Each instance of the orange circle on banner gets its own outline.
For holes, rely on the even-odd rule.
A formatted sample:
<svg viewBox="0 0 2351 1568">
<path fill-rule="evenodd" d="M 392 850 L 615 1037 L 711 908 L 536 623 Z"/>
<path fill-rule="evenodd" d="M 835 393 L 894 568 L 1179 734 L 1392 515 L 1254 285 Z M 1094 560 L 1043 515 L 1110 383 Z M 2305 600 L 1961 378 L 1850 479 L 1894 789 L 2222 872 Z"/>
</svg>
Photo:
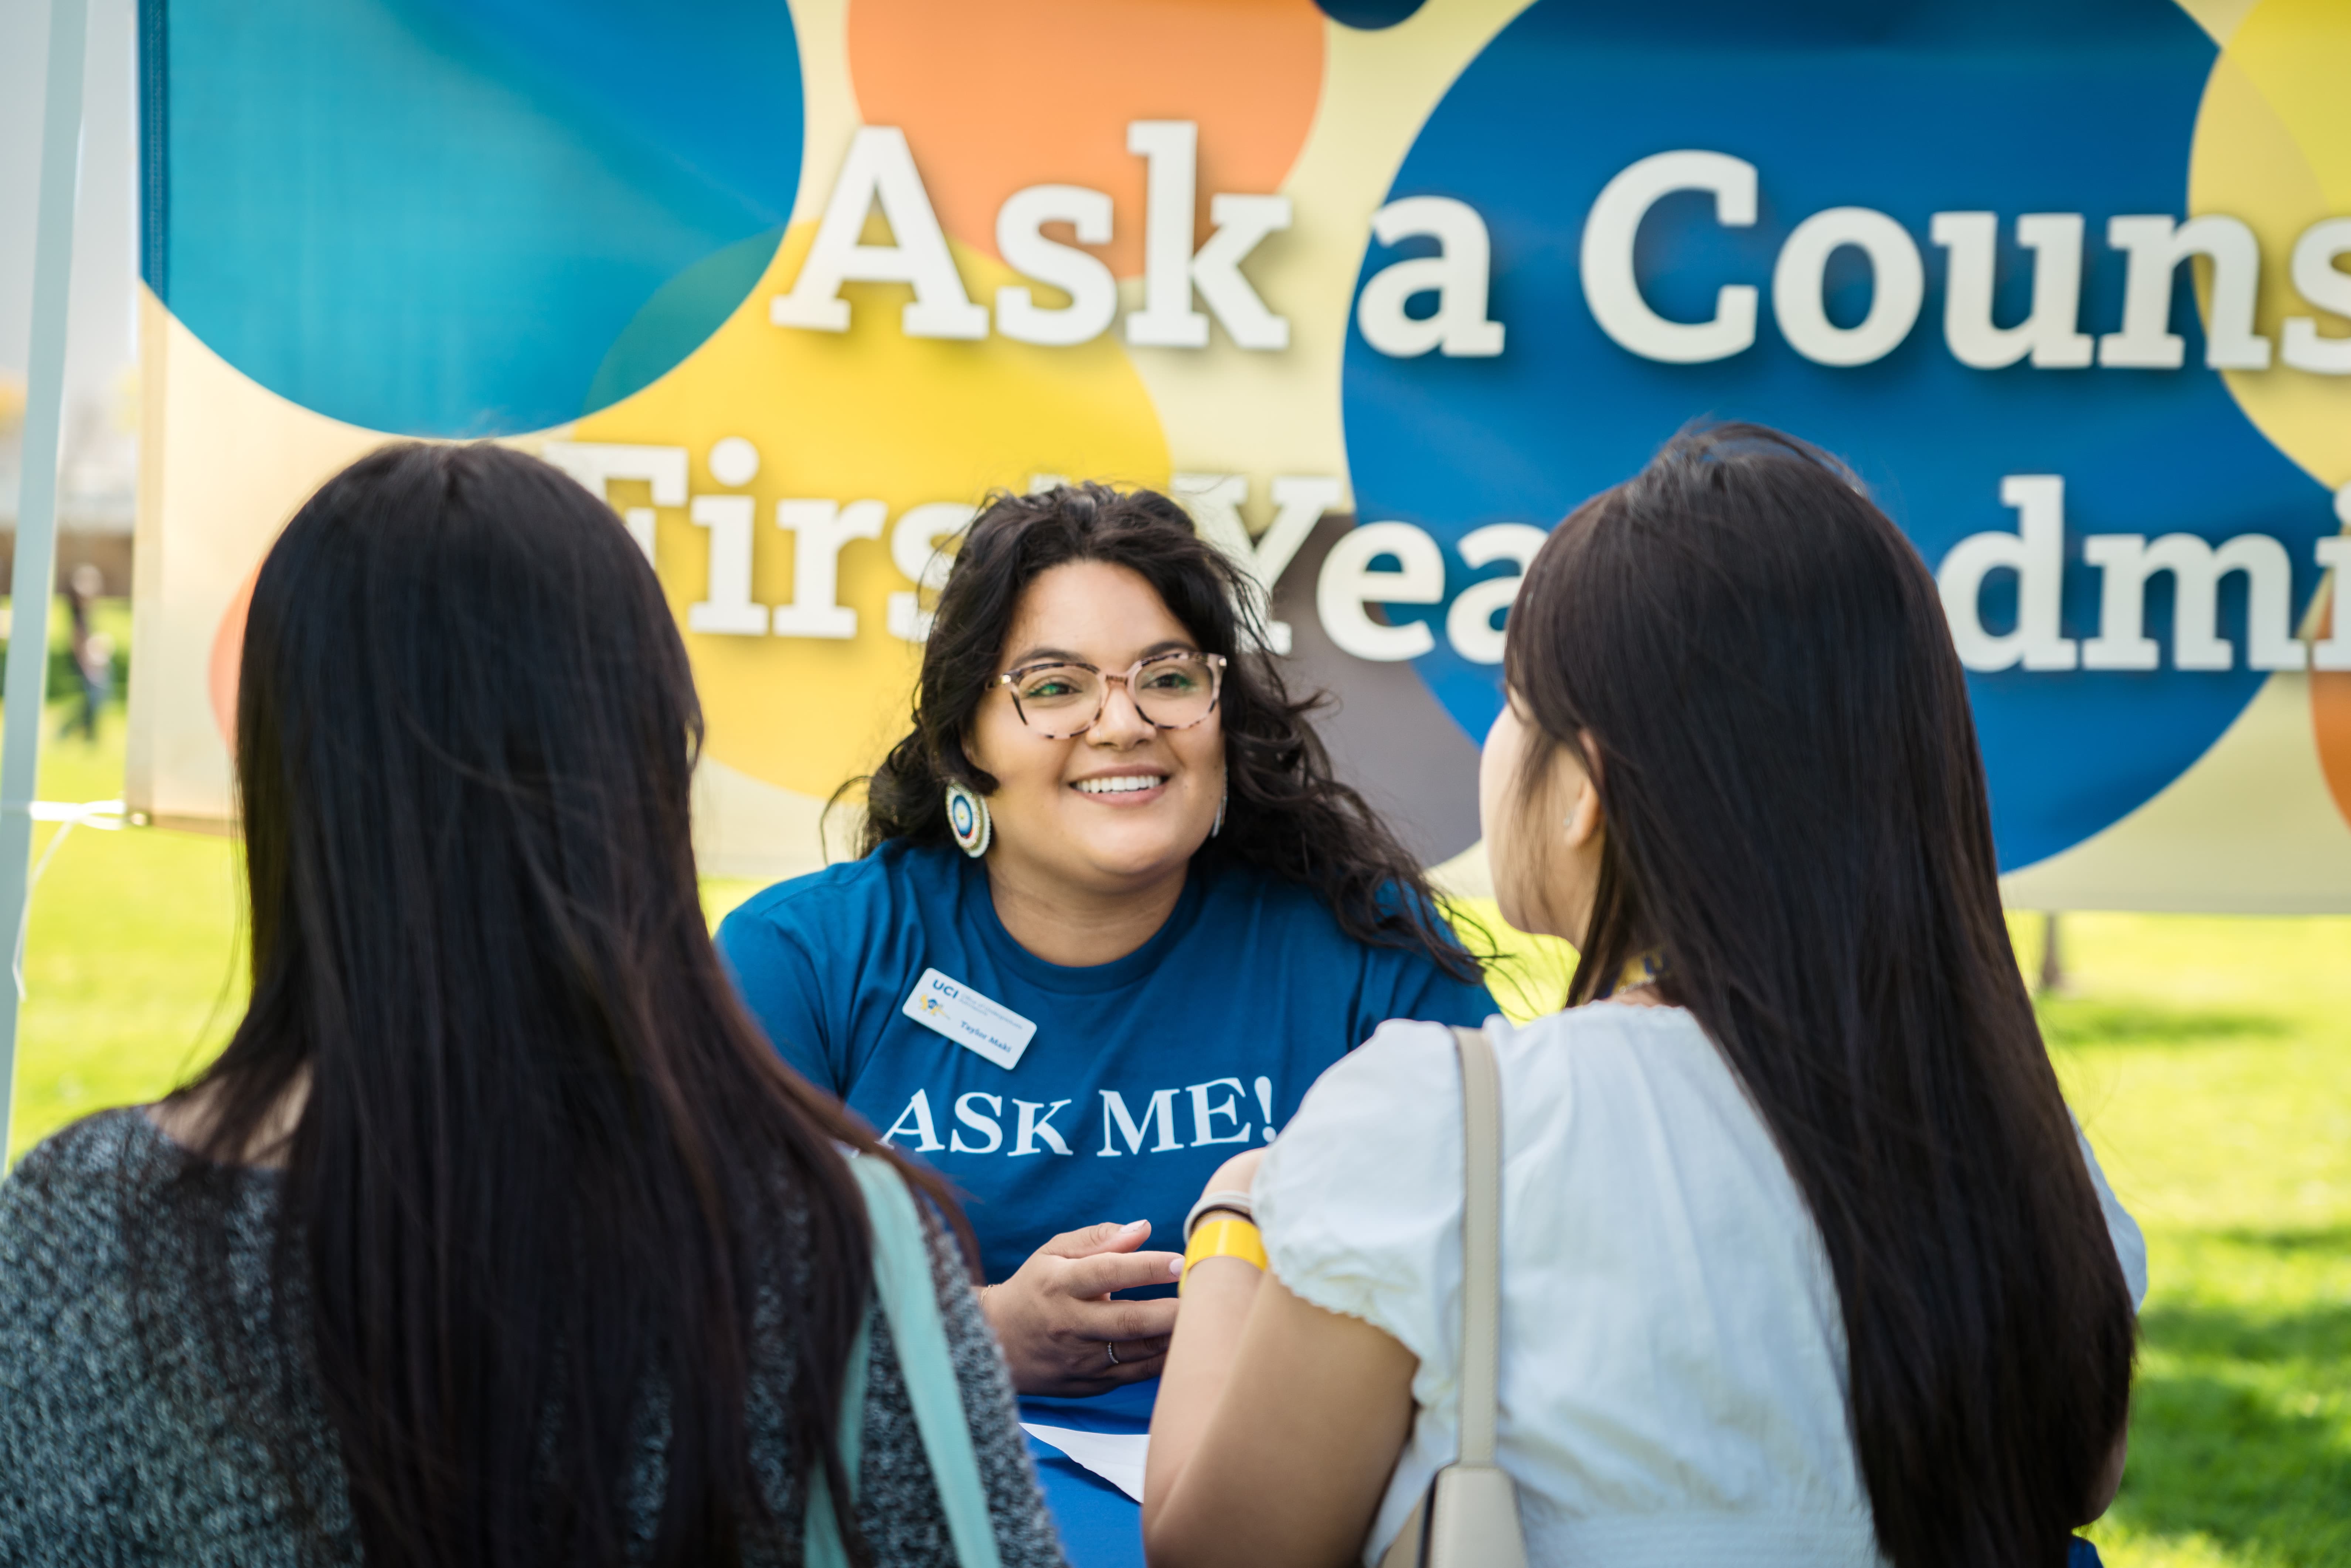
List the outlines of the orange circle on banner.
<svg viewBox="0 0 2351 1568">
<path fill-rule="evenodd" d="M 1072 184 L 1110 193 L 1114 204 L 1113 237 L 1100 254 L 1118 277 L 1142 272 L 1146 162 L 1127 151 L 1127 124 L 1144 120 L 1192 120 L 1199 126 L 1196 235 L 1207 235 L 1210 194 L 1274 193 L 1288 174 L 1319 107 L 1327 20 L 1311 0 L 852 0 L 848 24 L 849 62 L 861 115 L 866 124 L 902 128 L 942 225 L 952 237 L 996 260 L 995 216 L 1007 197 L 1033 184 Z"/>
<path fill-rule="evenodd" d="M 217 729 L 234 757 L 235 747 L 235 722 L 244 632 L 259 570 L 257 565 L 239 587 L 216 630 L 208 663 L 207 682 L 210 703 Z"/>
</svg>

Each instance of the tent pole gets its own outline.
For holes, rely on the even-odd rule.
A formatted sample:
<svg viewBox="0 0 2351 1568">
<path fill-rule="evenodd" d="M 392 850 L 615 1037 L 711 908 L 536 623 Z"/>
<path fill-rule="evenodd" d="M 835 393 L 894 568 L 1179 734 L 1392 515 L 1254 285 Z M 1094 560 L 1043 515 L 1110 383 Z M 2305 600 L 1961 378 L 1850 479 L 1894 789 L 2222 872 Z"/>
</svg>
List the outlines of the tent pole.
<svg viewBox="0 0 2351 1568">
<path fill-rule="evenodd" d="M 0 924 L 5 924 L 14 990 L 0 1000 L 0 1167 L 6 1164 L 22 985 L 21 973 L 29 893 L 27 877 L 47 674 L 49 612 L 54 582 L 56 506 L 63 409 L 67 330 L 81 140 L 88 0 L 51 0 L 36 235 L 27 397 L 23 431 L 20 496 L 12 575 L 12 621 L 5 686 L 5 733 L 0 733 Z"/>
</svg>

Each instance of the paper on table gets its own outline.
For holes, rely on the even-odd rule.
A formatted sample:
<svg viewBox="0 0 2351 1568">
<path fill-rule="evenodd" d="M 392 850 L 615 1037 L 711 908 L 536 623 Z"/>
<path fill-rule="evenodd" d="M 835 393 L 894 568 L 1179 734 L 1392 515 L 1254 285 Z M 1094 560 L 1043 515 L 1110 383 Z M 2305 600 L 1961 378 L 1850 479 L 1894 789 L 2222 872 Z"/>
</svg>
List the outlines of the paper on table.
<svg viewBox="0 0 2351 1568">
<path fill-rule="evenodd" d="M 1023 1422 L 1022 1429 L 1046 1445 L 1057 1448 L 1076 1463 L 1113 1483 L 1135 1501 L 1142 1501 L 1148 1435 L 1101 1433 Z"/>
</svg>

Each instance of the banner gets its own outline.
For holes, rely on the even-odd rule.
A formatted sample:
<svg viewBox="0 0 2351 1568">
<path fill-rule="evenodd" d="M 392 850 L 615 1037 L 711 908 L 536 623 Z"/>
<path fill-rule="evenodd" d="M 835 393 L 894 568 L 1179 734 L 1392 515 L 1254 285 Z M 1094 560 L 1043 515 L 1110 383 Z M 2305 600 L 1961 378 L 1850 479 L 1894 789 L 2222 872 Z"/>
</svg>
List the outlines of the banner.
<svg viewBox="0 0 2351 1568">
<path fill-rule="evenodd" d="M 690 648 L 711 727 L 696 810 L 710 869 L 774 876 L 819 863 L 821 804 L 901 733 L 941 552 L 987 491 L 1088 476 L 1168 488 L 1267 591 L 1290 678 L 1336 695 L 1325 730 L 1344 768 L 1458 887 L 1479 885 L 1475 749 L 1498 708 L 1501 632 L 1520 571 L 1550 527 L 1695 418 L 1759 419 L 1848 459 L 1935 570 L 1976 704 L 2008 896 L 2025 907 L 2351 910 L 2351 622 L 2335 623 L 2328 588 L 2351 549 L 2351 30 L 2335 0 L 1696 0 L 1659 8 L 1578 0 L 145 0 L 145 448 L 137 567 L 131 802 L 158 822 L 225 823 L 242 595 L 277 528 L 319 479 L 386 437 L 499 438 L 540 454 L 612 502 L 655 564 Z"/>
</svg>

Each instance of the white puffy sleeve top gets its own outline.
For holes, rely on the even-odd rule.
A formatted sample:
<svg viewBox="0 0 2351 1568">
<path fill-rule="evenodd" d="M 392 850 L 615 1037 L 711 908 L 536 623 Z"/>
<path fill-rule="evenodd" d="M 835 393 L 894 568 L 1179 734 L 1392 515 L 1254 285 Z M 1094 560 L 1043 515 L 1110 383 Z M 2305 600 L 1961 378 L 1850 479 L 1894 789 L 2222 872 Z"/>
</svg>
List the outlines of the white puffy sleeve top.
<svg viewBox="0 0 2351 1568">
<path fill-rule="evenodd" d="M 1503 1140 L 1499 1462 L 1514 1478 L 1531 1560 L 1638 1568 L 1816 1568 L 1881 1562 L 1846 1418 L 1846 1360 L 1838 1296 L 1818 1230 L 1769 1133 L 1709 1040 L 1687 1010 L 1603 1002 L 1512 1027 L 1498 1017 L 1486 1026 L 1500 1060 Z M 1374 1563 L 1437 1469 L 1457 1456 L 1463 1148 L 1458 1059 L 1443 1026 L 1395 1021 L 1324 1074 L 1270 1151 L 1253 1196 L 1273 1270 L 1296 1295 L 1377 1326 L 1416 1356 L 1415 1427 L 1378 1513 L 1364 1561 Z M 2145 1247 L 2137 1225 L 2115 1200 L 2085 1143 L 2082 1147 L 2136 1306 L 2146 1290 Z"/>
</svg>

